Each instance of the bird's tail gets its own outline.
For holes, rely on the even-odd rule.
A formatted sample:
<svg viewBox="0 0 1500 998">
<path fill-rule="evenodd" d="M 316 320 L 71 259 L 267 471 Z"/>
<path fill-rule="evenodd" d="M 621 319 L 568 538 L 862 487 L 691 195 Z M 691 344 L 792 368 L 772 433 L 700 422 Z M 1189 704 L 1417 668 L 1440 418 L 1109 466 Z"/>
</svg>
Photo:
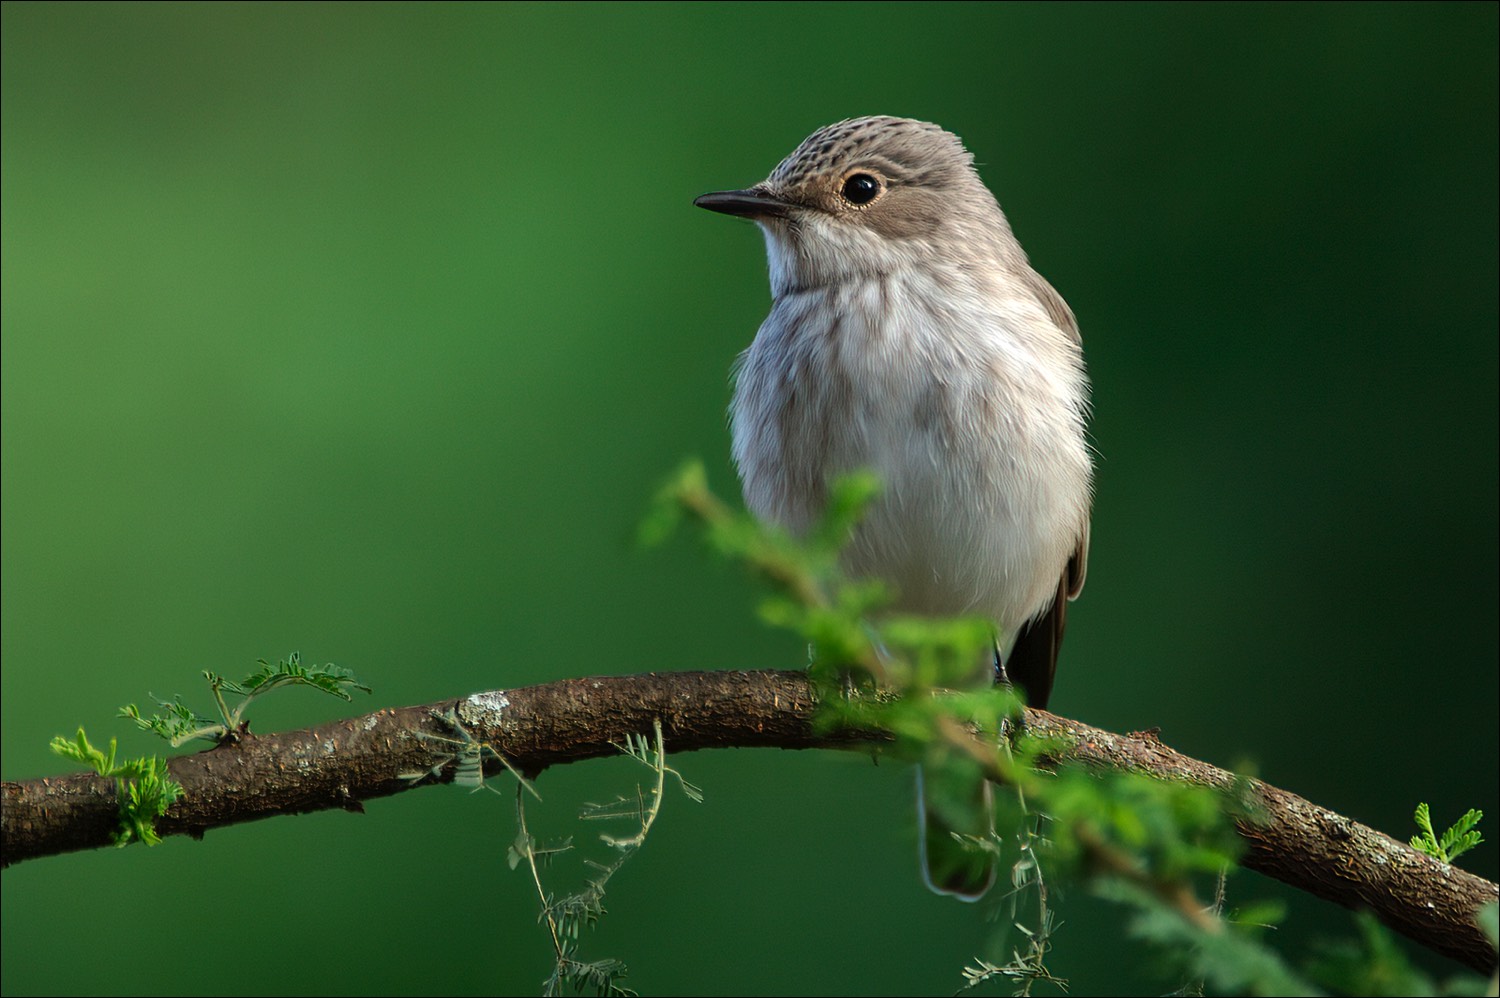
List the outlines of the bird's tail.
<svg viewBox="0 0 1500 998">
<path fill-rule="evenodd" d="M 934 892 L 968 901 L 978 901 L 995 882 L 998 856 L 991 846 L 994 840 L 994 817 L 992 792 L 988 782 L 980 778 L 969 793 L 967 787 L 953 799 L 929 799 L 924 784 L 922 768 L 917 766 L 917 785 L 920 857 L 924 882 Z"/>
</svg>

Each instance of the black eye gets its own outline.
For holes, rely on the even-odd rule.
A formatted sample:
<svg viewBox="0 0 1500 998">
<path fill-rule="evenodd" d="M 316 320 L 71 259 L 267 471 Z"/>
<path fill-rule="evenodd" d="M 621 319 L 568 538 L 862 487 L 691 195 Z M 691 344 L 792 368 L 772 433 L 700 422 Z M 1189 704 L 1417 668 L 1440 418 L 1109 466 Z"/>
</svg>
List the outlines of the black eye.
<svg viewBox="0 0 1500 998">
<path fill-rule="evenodd" d="M 844 182 L 841 193 L 845 200 L 854 205 L 865 205 L 874 200 L 881 190 L 880 181 L 875 177 L 866 173 L 857 173 L 849 176 Z"/>
</svg>

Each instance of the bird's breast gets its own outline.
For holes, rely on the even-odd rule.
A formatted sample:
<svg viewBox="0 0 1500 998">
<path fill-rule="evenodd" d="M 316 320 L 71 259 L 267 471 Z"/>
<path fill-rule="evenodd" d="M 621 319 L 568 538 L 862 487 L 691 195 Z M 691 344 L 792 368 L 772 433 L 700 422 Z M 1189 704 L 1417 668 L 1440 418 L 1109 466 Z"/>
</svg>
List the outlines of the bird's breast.
<svg viewBox="0 0 1500 998">
<path fill-rule="evenodd" d="M 884 489 L 845 550 L 846 565 L 856 574 L 882 577 L 896 588 L 901 609 L 937 614 L 985 612 L 1010 629 L 1047 605 L 1088 514 L 1090 465 L 1083 434 L 1087 387 L 1077 346 L 1030 299 L 988 294 L 955 278 L 893 273 L 783 294 L 739 362 L 732 411 L 733 446 L 748 506 L 759 516 L 800 533 L 821 517 L 831 481 L 841 474 L 867 468 L 879 475 Z"/>
</svg>

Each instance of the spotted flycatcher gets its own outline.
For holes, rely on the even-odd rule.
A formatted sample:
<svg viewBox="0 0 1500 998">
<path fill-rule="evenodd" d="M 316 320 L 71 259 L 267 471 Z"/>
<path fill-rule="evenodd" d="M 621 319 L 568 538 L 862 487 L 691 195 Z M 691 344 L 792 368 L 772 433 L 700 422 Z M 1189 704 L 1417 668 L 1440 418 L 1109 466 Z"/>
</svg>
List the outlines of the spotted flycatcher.
<svg viewBox="0 0 1500 998">
<path fill-rule="evenodd" d="M 1067 604 L 1083 586 L 1089 534 L 1092 464 L 1085 431 L 1089 402 L 1079 329 L 1066 302 L 1032 267 L 958 137 L 931 123 L 877 115 L 819 128 L 753 188 L 702 195 L 695 205 L 755 220 L 765 235 L 774 304 L 737 368 L 731 418 L 734 453 L 749 508 L 762 519 L 801 533 L 820 520 L 831 481 L 856 469 L 874 470 L 884 487 L 843 551 L 850 574 L 882 579 L 894 589 L 897 610 L 935 616 L 982 614 L 995 622 L 998 673 L 1021 689 L 1032 706 L 1044 706 L 1052 686 Z M 990 819 L 985 792 L 968 817 L 931 811 L 923 822 L 924 873 L 935 890 L 973 899 L 994 881 L 993 854 L 965 849 L 950 832 L 984 835 Z"/>
</svg>

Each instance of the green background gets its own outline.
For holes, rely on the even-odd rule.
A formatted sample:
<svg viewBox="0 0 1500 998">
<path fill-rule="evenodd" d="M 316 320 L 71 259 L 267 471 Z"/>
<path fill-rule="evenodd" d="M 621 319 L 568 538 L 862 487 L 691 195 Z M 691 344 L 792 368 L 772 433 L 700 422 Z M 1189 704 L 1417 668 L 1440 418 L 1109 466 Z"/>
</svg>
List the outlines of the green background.
<svg viewBox="0 0 1500 998">
<path fill-rule="evenodd" d="M 68 771 L 44 746 L 79 725 L 145 753 L 153 742 L 110 719 L 119 704 L 182 691 L 202 703 L 201 668 L 236 674 L 291 650 L 352 668 L 377 691 L 353 705 L 291 694 L 255 713 L 257 731 L 569 676 L 694 668 L 798 667 L 803 650 L 755 621 L 753 586 L 685 541 L 642 555 L 631 534 L 653 488 L 685 455 L 701 455 L 727 494 L 727 370 L 767 309 L 763 248 L 753 227 L 693 209 L 695 194 L 757 181 L 817 125 L 886 112 L 935 120 L 966 138 L 1035 263 L 1078 312 L 1094 384 L 1099 473 L 1089 588 L 1074 610 L 1053 707 L 1116 731 L 1160 727 L 1167 743 L 1224 765 L 1250 761 L 1266 779 L 1404 838 L 1419 799 L 1445 821 L 1476 805 L 1497 821 L 1497 22 L 1495 5 L 1328 6 L 469 6 L 335 5 L 96 6 L 5 4 L 3 34 L 3 744 L 7 780 Z M 506 800 L 439 787 L 344 812 L 269 821 L 145 848 L 28 862 L 3 874 L 5 993 L 535 993 L 549 963 L 529 884 L 503 862 L 514 821 Z M 950 993 L 992 931 L 979 910 L 927 895 L 916 876 L 909 770 L 856 755 L 738 750 L 677 758 L 709 800 L 672 799 L 645 849 L 617 878 L 584 956 L 624 958 L 643 993 Z M 1082 994 L 1168 990 L 1108 905 L 1070 895 L 1052 966 Z M 611 760 L 545 775 L 542 832 L 568 835 L 576 802 L 628 791 L 644 772 Z M 1351 929 L 1344 913 L 1243 873 L 1230 901 L 1287 895 L 1293 907 L 1277 942 L 1292 950 Z M 1493 840 L 1464 865 L 1495 877 Z M 568 858 L 552 873 L 560 890 L 580 871 Z"/>
</svg>

